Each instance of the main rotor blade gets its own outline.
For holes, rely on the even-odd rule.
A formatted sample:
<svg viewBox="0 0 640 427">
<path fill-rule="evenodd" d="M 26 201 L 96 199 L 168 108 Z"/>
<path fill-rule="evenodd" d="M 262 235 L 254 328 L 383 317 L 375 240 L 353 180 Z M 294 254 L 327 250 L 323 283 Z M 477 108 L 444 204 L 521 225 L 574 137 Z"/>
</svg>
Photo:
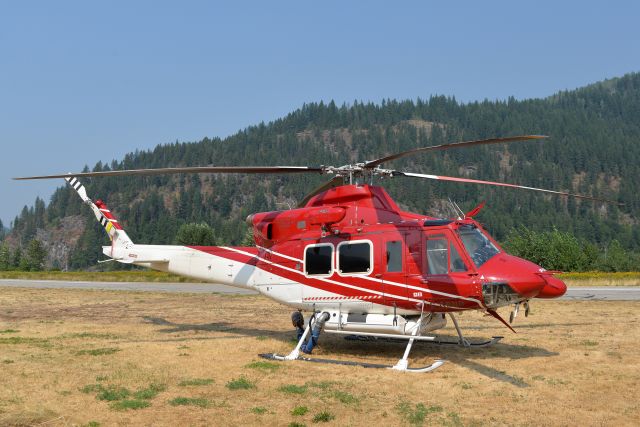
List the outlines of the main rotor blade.
<svg viewBox="0 0 640 427">
<path fill-rule="evenodd" d="M 300 208 L 306 206 L 310 199 L 316 195 L 327 190 L 344 184 L 344 177 L 340 176 L 335 176 L 329 181 L 316 188 L 309 193 L 298 203 L 297 207 Z"/>
<path fill-rule="evenodd" d="M 241 173 L 258 174 L 299 173 L 322 173 L 325 169 L 321 167 L 291 166 L 221 166 L 219 167 L 207 166 L 201 167 L 183 167 L 167 168 L 145 169 L 121 170 L 94 172 L 73 173 L 50 175 L 12 178 L 15 180 L 27 180 L 42 179 L 63 178 L 71 176 L 78 177 L 127 176 L 138 176 L 168 174 L 191 173 Z"/>
<path fill-rule="evenodd" d="M 508 187 L 529 190 L 565 196 L 568 196 L 577 198 L 614 204 L 621 206 L 625 204 L 610 200 L 564 192 L 538 188 L 512 184 L 497 182 L 486 181 L 471 179 L 454 177 L 433 175 L 413 173 L 408 172 L 394 171 L 392 176 L 403 176 L 437 180 L 457 182 Z"/>
<path fill-rule="evenodd" d="M 495 138 L 480 140 L 458 142 L 418 148 L 398 153 L 384 157 L 371 161 L 365 163 L 364 168 L 374 168 L 383 163 L 403 157 L 423 152 L 445 150 L 452 148 L 459 148 L 479 145 L 483 145 L 521 141 L 534 140 L 547 138 L 547 136 L 541 135 L 524 135 L 522 136 L 518 136 L 502 138 Z"/>
</svg>

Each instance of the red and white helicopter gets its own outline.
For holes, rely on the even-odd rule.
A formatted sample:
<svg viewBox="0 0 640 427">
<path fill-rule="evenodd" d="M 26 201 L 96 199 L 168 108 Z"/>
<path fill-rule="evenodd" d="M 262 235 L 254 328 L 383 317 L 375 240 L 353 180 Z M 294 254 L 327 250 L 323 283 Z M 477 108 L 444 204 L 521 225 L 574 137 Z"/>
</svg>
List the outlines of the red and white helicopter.
<svg viewBox="0 0 640 427">
<path fill-rule="evenodd" d="M 501 337 L 474 344 L 464 338 L 454 314 L 466 310 L 479 310 L 494 317 L 513 330 L 496 312 L 496 308 L 512 305 L 511 322 L 523 304 L 527 316 L 531 298 L 558 298 L 566 292 L 566 285 L 551 272 L 529 261 L 507 254 L 473 217 L 483 206 L 455 218 L 445 219 L 402 211 L 382 187 L 370 185 L 373 177 L 405 177 L 509 187 L 612 203 L 616 202 L 592 197 L 504 183 L 406 172 L 381 168 L 382 164 L 405 156 L 432 151 L 546 138 L 538 134 L 452 143 L 409 150 L 370 161 L 336 167 L 331 166 L 189 167 L 107 171 L 15 178 L 20 179 L 64 178 L 92 210 L 109 235 L 112 245 L 103 247 L 104 254 L 114 261 L 142 266 L 214 283 L 256 290 L 268 297 L 297 309 L 311 311 L 313 315 L 306 326 L 300 312 L 294 312 L 292 319 L 298 328 L 300 340 L 288 356 L 262 355 L 281 360 L 328 361 L 301 357 L 300 351 L 311 353 L 321 331 L 371 339 L 407 339 L 408 343 L 403 356 L 394 366 L 340 362 L 374 367 L 388 367 L 402 371 L 427 372 L 443 364 L 441 359 L 424 368 L 408 368 L 408 355 L 415 340 L 444 343 L 428 333 L 444 328 L 447 313 L 456 328 L 461 346 L 485 346 L 497 342 Z M 332 175 L 332 179 L 306 196 L 296 209 L 251 214 L 246 220 L 254 231 L 255 247 L 141 245 L 133 242 L 103 202 L 90 200 L 79 177 L 132 176 L 180 173 L 319 174 Z"/>
</svg>

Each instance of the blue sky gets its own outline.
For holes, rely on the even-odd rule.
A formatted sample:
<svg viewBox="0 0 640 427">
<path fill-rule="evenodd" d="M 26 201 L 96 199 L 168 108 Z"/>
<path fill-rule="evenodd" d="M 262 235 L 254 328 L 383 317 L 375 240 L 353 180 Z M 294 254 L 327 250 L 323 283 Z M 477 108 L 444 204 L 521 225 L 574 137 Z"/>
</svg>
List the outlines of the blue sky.
<svg viewBox="0 0 640 427">
<path fill-rule="evenodd" d="M 301 2 L 234 1 L 227 5 L 198 1 L 178 2 L 146 1 L 127 2 L 9 1 L 0 3 L 0 219 L 7 225 L 25 204 L 32 204 L 37 195 L 47 200 L 59 182 L 12 182 L 9 177 L 81 170 L 84 165 L 121 158 L 125 153 L 177 140 L 190 142 L 208 136 L 226 136 L 246 126 L 280 117 L 307 102 L 333 99 L 340 103 L 358 100 L 379 102 L 383 98 L 407 99 L 438 94 L 452 95 L 461 100 L 541 97 L 640 69 L 640 4 L 636 2 L 510 2 L 343 1 Z"/>
</svg>

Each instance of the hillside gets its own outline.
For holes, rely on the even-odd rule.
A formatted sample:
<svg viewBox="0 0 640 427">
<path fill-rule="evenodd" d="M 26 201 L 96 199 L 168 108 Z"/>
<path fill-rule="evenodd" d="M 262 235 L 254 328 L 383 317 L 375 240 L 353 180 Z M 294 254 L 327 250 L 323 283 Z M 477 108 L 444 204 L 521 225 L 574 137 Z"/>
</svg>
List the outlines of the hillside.
<svg viewBox="0 0 640 427">
<path fill-rule="evenodd" d="M 640 179 L 640 74 L 631 74 L 575 90 L 561 92 L 544 99 L 487 101 L 463 104 L 445 96 L 434 96 L 426 100 L 406 101 L 387 100 L 379 104 L 308 104 L 273 123 L 256 125 L 225 139 L 206 138 L 198 142 L 161 145 L 152 150 L 132 153 L 109 164 L 98 163 L 91 170 L 210 165 L 341 165 L 354 160 L 367 160 L 401 150 L 453 141 L 523 134 L 549 134 L 548 141 L 466 149 L 420 155 L 391 163 L 387 166 L 409 171 L 492 180 L 600 196 L 625 202 L 622 208 L 506 189 L 396 178 L 382 182 L 394 198 L 406 209 L 438 216 L 451 216 L 445 202 L 448 196 L 468 210 L 485 199 L 487 206 L 478 218 L 500 240 L 513 228 L 523 224 L 534 230 L 549 230 L 555 227 L 601 246 L 616 238 L 625 249 L 640 250 Z M 321 176 L 191 176 L 92 179 L 86 182 L 90 196 L 104 199 L 137 243 L 173 243 L 178 226 L 186 222 L 207 222 L 213 227 L 220 243 L 239 243 L 245 232 L 244 218 L 251 212 L 284 209 L 302 199 L 304 194 L 327 179 Z M 61 268 L 83 268 L 94 265 L 100 254 L 99 247 L 109 241 L 70 189 L 60 187 L 47 206 L 41 199 L 18 215 L 6 240 L 12 246 L 24 245 L 36 236 L 50 251 L 49 264 Z"/>
</svg>

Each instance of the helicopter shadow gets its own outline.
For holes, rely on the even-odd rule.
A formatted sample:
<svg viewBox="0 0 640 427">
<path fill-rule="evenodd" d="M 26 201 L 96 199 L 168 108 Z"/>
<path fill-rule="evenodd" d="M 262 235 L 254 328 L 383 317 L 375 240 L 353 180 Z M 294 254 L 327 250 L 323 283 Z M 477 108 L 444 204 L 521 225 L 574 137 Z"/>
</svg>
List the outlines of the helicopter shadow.
<svg viewBox="0 0 640 427">
<path fill-rule="evenodd" d="M 516 331 L 520 329 L 526 329 L 549 328 L 549 327 L 553 328 L 569 326 L 580 326 L 595 325 L 598 323 L 592 322 L 561 323 L 559 322 L 555 323 L 549 322 L 544 323 L 530 324 L 513 324 L 512 326 Z M 495 327 L 487 325 L 488 326 L 465 326 L 464 330 L 484 330 L 495 329 Z"/>
<path fill-rule="evenodd" d="M 164 329 L 159 329 L 158 332 L 169 334 L 184 332 L 195 332 L 199 331 L 210 332 L 222 332 L 235 334 L 247 337 L 266 337 L 275 339 L 288 343 L 295 334 L 291 332 L 281 332 L 267 329 L 239 327 L 227 322 L 217 322 L 201 324 L 178 323 L 169 321 L 161 317 L 143 316 L 143 322 L 165 327 Z M 212 339 L 219 339 L 224 337 L 209 337 Z"/>
<path fill-rule="evenodd" d="M 410 356 L 410 360 L 433 358 L 435 352 L 439 358 L 471 370 L 488 378 L 513 385 L 519 388 L 526 388 L 530 385 L 521 377 L 509 374 L 506 370 L 508 367 L 505 363 L 498 368 L 493 367 L 494 363 L 481 363 L 485 361 L 489 362 L 501 359 L 517 360 L 531 358 L 541 358 L 559 356 L 558 352 L 553 352 L 541 347 L 517 344 L 509 344 L 502 341 L 488 347 L 478 348 L 466 348 L 450 344 L 443 346 L 425 342 L 416 342 Z M 406 342 L 385 342 L 369 341 L 349 342 L 333 336 L 320 345 L 329 353 L 349 357 L 378 357 L 382 354 L 399 359 L 406 346 Z M 438 335 L 438 338 L 451 342 L 457 342 L 457 336 Z"/>
<path fill-rule="evenodd" d="M 488 378 L 513 385 L 519 388 L 529 387 L 528 383 L 522 378 L 515 375 L 511 375 L 504 370 L 508 366 L 503 366 L 499 369 L 480 362 L 501 359 L 517 360 L 522 359 L 559 356 L 559 353 L 546 350 L 545 348 L 526 345 L 505 343 L 501 341 L 489 347 L 479 348 L 463 348 L 456 345 L 439 346 L 426 342 L 415 342 L 410 358 L 414 360 L 433 357 L 435 352 L 439 358 L 473 371 Z M 370 357 L 379 358 L 383 355 L 389 357 L 393 363 L 400 358 L 407 342 L 365 341 L 350 341 L 333 335 L 323 334 L 318 347 L 324 353 L 346 358 L 365 358 Z M 165 334 L 173 334 L 192 331 L 221 332 L 233 334 L 243 337 L 266 337 L 291 344 L 295 337 L 295 331 L 277 331 L 266 329 L 236 326 L 227 322 L 219 322 L 199 324 L 182 323 L 172 322 L 160 317 L 143 316 L 143 320 L 147 323 L 162 327 L 158 332 Z M 457 342 L 457 336 L 438 335 L 439 338 L 452 342 Z M 193 339 L 228 339 L 230 336 L 206 337 L 198 337 Z M 554 326 L 548 323 L 539 327 Z"/>
</svg>

